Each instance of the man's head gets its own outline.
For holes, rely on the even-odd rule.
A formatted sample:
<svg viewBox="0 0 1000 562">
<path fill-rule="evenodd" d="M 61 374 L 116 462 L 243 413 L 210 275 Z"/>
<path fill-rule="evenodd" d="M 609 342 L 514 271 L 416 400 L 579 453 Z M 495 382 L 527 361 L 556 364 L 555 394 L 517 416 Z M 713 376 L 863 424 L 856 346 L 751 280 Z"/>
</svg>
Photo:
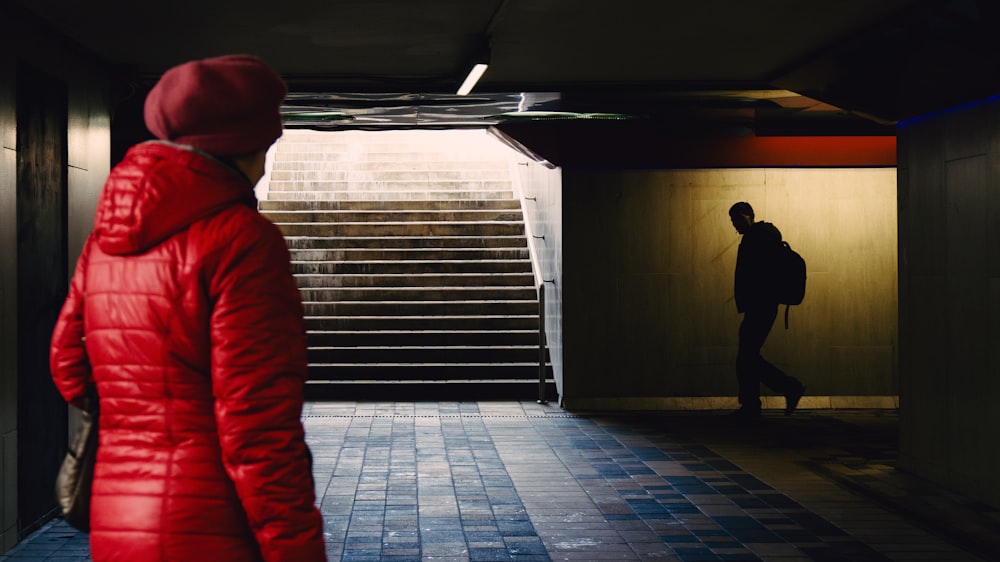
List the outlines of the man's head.
<svg viewBox="0 0 1000 562">
<path fill-rule="evenodd" d="M 248 55 L 228 55 L 184 63 L 167 70 L 145 99 L 144 114 L 146 126 L 157 138 L 191 146 L 215 156 L 228 157 L 242 157 L 267 149 L 282 133 L 280 106 L 287 92 L 287 86 L 278 74 L 258 58 Z"/>
<path fill-rule="evenodd" d="M 745 202 L 737 202 L 729 210 L 729 215 L 734 226 L 739 234 L 744 234 L 754 222 L 754 212 L 750 204 Z"/>
</svg>

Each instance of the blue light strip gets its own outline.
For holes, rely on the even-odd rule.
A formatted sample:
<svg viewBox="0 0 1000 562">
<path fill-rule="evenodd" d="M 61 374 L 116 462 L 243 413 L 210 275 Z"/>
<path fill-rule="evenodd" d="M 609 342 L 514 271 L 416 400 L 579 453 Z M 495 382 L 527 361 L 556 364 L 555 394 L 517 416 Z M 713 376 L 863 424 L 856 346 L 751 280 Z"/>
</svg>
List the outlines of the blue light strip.
<svg viewBox="0 0 1000 562">
<path fill-rule="evenodd" d="M 917 122 L 934 118 L 943 115 L 957 112 L 969 109 L 973 107 L 1000 102 L 1000 94 L 977 100 L 957 105 L 902 121 L 897 124 L 897 128 L 901 128 Z"/>
</svg>

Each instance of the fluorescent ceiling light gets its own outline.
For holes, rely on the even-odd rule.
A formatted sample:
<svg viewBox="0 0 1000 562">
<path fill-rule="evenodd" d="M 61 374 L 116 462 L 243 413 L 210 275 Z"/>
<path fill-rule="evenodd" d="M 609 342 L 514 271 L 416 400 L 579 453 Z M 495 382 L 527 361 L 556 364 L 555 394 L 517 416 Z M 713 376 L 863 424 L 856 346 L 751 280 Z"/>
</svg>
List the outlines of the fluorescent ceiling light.
<svg viewBox="0 0 1000 562">
<path fill-rule="evenodd" d="M 288 111 L 282 112 L 283 119 L 287 121 L 330 121 L 345 120 L 349 121 L 354 119 L 353 115 L 340 111 L 293 111 Z"/>
<path fill-rule="evenodd" d="M 508 112 L 493 116 L 494 118 L 504 120 L 510 119 L 527 120 L 563 120 L 578 119 L 601 120 L 627 120 L 639 118 L 637 115 L 613 113 L 585 113 L 569 112 L 547 111 L 517 111 L 515 112 Z"/>
<path fill-rule="evenodd" d="M 476 63 L 473 67 L 456 93 L 457 95 L 462 96 L 469 94 L 473 88 L 487 69 L 488 65 L 484 63 Z"/>
</svg>

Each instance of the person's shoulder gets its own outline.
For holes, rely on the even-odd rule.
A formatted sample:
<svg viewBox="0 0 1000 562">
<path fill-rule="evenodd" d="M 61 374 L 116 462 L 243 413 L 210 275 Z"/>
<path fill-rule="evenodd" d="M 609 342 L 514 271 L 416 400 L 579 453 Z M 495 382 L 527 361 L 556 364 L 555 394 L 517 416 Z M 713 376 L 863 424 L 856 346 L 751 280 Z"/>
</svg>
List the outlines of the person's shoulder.
<svg viewBox="0 0 1000 562">
<path fill-rule="evenodd" d="M 755 235 L 763 239 L 772 239 L 780 242 L 782 240 L 782 236 L 778 228 L 772 223 L 764 221 L 754 222 L 751 228 Z"/>
<path fill-rule="evenodd" d="M 228 247 L 232 250 L 238 250 L 242 248 L 277 245 L 285 247 L 285 242 L 280 230 L 275 224 L 262 215 L 254 208 L 241 204 L 234 204 L 224 209 L 201 223 L 201 228 L 196 235 L 208 246 L 219 246 Z"/>
</svg>

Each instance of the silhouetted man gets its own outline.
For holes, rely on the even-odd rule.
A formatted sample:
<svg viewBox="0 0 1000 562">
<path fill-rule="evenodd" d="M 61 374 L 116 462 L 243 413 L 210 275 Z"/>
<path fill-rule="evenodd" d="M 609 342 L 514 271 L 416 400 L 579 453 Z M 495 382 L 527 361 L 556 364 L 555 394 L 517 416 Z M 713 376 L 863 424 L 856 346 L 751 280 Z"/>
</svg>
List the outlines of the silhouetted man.
<svg viewBox="0 0 1000 562">
<path fill-rule="evenodd" d="M 754 221 L 754 211 L 747 202 L 739 202 L 730 207 L 729 214 L 733 225 L 742 236 L 738 251 L 735 273 L 735 299 L 738 312 L 744 315 L 739 330 L 739 342 L 736 365 L 739 388 L 739 408 L 733 415 L 745 418 L 757 418 L 761 415 L 760 384 L 764 384 L 777 393 L 784 395 L 786 399 L 785 415 L 792 415 L 806 389 L 801 382 L 786 374 L 761 356 L 760 351 L 768 336 L 778 313 L 778 303 L 774 278 L 776 258 L 781 247 L 782 236 L 772 223 Z"/>
</svg>

